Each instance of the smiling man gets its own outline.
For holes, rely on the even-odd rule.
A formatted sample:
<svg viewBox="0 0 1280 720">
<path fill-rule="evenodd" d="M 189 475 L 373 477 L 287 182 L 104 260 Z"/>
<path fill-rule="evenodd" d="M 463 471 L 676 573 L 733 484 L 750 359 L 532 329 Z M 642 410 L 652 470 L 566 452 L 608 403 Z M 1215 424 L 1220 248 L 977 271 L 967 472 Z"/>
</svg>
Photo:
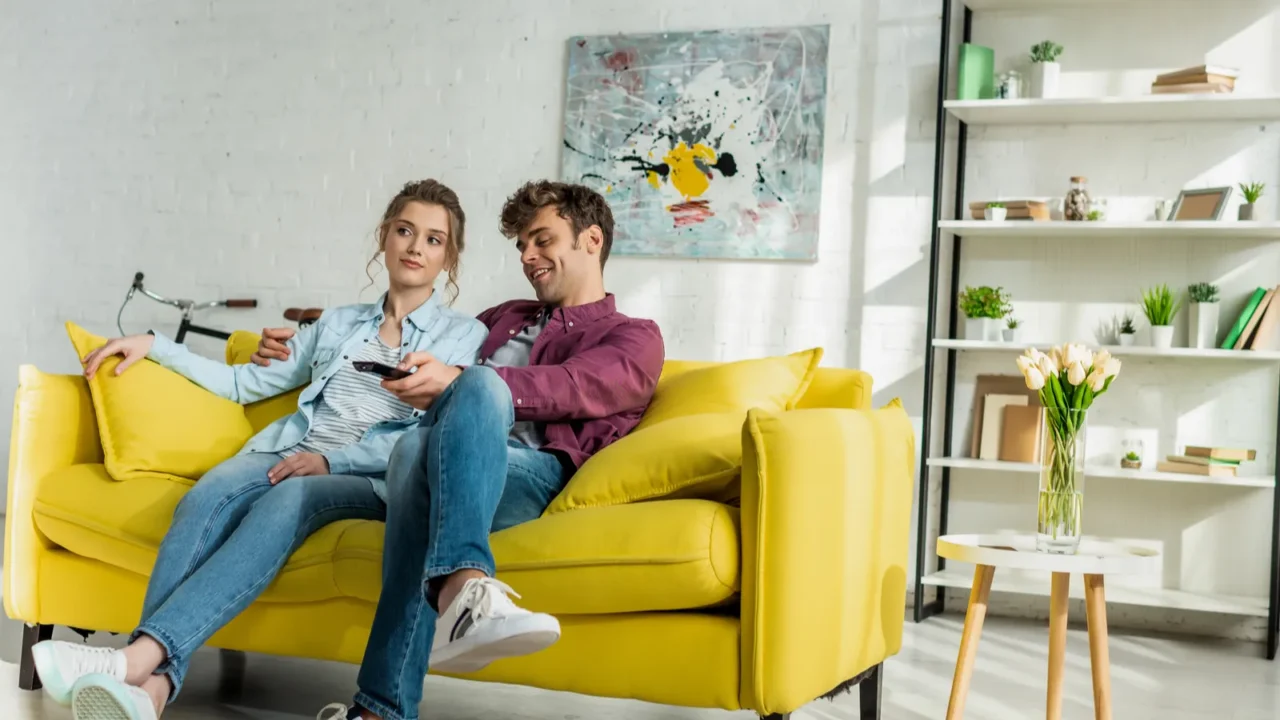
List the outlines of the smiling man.
<svg viewBox="0 0 1280 720">
<path fill-rule="evenodd" d="M 382 383 L 403 401 L 425 411 L 419 426 L 395 445 L 389 464 L 382 590 L 362 668 L 354 707 L 335 708 L 332 717 L 402 720 L 416 719 L 427 667 L 446 672 L 472 672 L 502 657 L 537 652 L 558 640 L 560 629 L 555 618 L 520 609 L 507 596 L 511 590 L 497 580 L 488 534 L 538 517 L 586 459 L 633 429 L 649 403 L 665 358 L 662 337 L 655 323 L 622 315 L 604 288 L 603 269 L 612 245 L 613 217 L 605 198 L 583 186 L 540 180 L 527 184 L 508 199 L 501 213 L 502 234 L 515 239 L 523 270 L 538 299 L 506 302 L 478 316 L 491 331 L 474 366 L 462 370 L 422 353 L 406 354 L 400 367 L 415 370 L 408 378 Z M 287 358 L 289 330 L 266 330 L 255 363 Z"/>
</svg>

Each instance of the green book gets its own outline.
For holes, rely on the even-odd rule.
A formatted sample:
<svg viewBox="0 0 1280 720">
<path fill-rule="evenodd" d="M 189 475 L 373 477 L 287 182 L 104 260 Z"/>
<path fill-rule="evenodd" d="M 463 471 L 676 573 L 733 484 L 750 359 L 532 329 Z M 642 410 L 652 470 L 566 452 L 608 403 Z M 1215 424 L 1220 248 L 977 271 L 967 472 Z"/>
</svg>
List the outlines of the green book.
<svg viewBox="0 0 1280 720">
<path fill-rule="evenodd" d="M 1221 349 L 1232 349 L 1249 322 L 1254 312 L 1267 292 L 1265 288 L 1257 288 L 1247 303 L 1230 331 L 1220 346 Z"/>
<path fill-rule="evenodd" d="M 994 72 L 994 49 L 969 43 L 965 43 L 960 46 L 957 82 L 957 98 L 961 100 L 993 99 L 996 95 Z"/>
</svg>

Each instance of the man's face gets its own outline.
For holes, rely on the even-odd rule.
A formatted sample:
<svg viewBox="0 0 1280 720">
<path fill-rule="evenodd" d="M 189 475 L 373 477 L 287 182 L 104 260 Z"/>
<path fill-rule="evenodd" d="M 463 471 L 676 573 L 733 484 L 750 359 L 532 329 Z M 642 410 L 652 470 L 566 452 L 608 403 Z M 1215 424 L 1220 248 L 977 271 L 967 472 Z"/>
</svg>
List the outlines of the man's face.
<svg viewBox="0 0 1280 720">
<path fill-rule="evenodd" d="M 572 299 L 593 273 L 600 273 L 599 262 L 590 249 L 600 245 L 592 234 L 600 231 L 594 227 L 584 230 L 580 237 L 576 237 L 570 222 L 559 215 L 557 206 L 547 206 L 540 209 L 528 227 L 518 235 L 517 248 L 521 253 L 522 268 L 540 301 L 554 305 L 560 305 Z"/>
</svg>

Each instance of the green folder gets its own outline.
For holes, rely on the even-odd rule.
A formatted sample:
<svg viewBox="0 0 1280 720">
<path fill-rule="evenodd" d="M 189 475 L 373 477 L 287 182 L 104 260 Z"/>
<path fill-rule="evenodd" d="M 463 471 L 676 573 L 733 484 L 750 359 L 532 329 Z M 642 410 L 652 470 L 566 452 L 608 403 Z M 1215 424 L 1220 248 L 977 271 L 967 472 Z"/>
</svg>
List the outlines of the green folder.
<svg viewBox="0 0 1280 720">
<path fill-rule="evenodd" d="M 957 98 L 961 100 L 994 99 L 996 95 L 994 72 L 994 50 L 988 47 L 966 43 L 960 46 L 957 85 Z"/>
<path fill-rule="evenodd" d="M 1248 324 L 1250 319 L 1266 293 L 1266 289 L 1261 287 L 1256 289 L 1228 334 L 1220 346 L 1221 349 L 1232 349 Z"/>
</svg>

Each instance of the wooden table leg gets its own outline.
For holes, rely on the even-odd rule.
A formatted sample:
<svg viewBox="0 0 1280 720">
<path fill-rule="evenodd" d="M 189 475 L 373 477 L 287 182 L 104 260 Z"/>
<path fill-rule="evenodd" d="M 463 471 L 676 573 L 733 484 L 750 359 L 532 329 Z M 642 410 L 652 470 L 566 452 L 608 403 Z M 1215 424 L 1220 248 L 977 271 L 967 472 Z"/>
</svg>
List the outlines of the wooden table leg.
<svg viewBox="0 0 1280 720">
<path fill-rule="evenodd" d="M 1054 572 L 1052 576 L 1052 587 L 1051 591 L 1047 703 L 1046 714 L 1047 720 L 1062 720 L 1063 684 L 1069 603 L 1070 574 Z"/>
<path fill-rule="evenodd" d="M 1096 720 L 1112 720 L 1111 696 L 1107 621 L 1103 575 L 1085 575 L 1086 609 L 1092 673 L 1095 713 Z"/>
<path fill-rule="evenodd" d="M 963 714 L 979 640 L 986 613 L 989 594 L 995 569 L 994 566 L 976 565 L 975 573 L 960 646 L 946 718 L 948 720 L 961 720 Z"/>
</svg>

